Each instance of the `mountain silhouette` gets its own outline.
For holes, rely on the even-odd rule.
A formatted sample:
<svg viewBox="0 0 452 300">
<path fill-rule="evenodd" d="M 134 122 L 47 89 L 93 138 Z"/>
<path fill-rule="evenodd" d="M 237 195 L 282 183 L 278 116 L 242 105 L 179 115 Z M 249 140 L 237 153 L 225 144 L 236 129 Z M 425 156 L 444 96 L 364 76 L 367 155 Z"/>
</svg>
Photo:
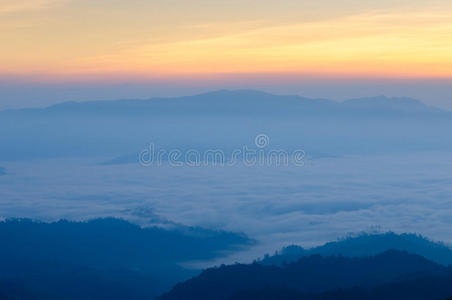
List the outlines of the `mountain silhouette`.
<svg viewBox="0 0 452 300">
<path fill-rule="evenodd" d="M 153 227 L 143 228 L 120 219 L 107 218 L 81 222 L 60 221 L 51 223 L 37 222 L 25 219 L 14 219 L 0 222 L 0 239 L 2 243 L 0 250 L 0 292 L 12 297 L 22 299 L 136 299 L 151 298 L 161 293 L 177 282 L 195 276 L 199 271 L 180 267 L 181 262 L 214 258 L 249 245 L 251 242 L 245 235 L 233 233 L 180 226 L 172 229 Z"/>
<path fill-rule="evenodd" d="M 43 108 L 9 110 L 0 112 L 1 115 L 44 115 L 65 114 L 126 115 L 130 114 L 139 115 L 177 115 L 210 114 L 225 115 L 229 114 L 240 115 L 253 115 L 264 114 L 276 115 L 280 113 L 301 116 L 314 114 L 318 115 L 343 114 L 348 115 L 352 113 L 371 114 L 375 115 L 382 114 L 394 114 L 437 115 L 452 116 L 451 112 L 429 106 L 416 99 L 406 98 L 391 98 L 384 96 L 354 99 L 341 102 L 324 99 L 309 98 L 293 95 L 275 95 L 263 92 L 251 90 L 220 90 L 192 96 L 170 98 L 132 99 L 99 101 L 75 102 L 65 102 Z"/>
<path fill-rule="evenodd" d="M 309 249 L 305 249 L 299 246 L 293 245 L 284 248 L 273 256 L 268 255 L 258 263 L 269 265 L 280 265 L 296 261 L 302 257 L 317 254 L 326 256 L 335 255 L 340 255 L 348 257 L 358 257 L 375 255 L 391 249 L 396 250 L 405 251 L 422 256 L 428 259 L 444 265 L 452 265 L 452 249 L 441 243 L 432 241 L 422 236 L 415 234 L 398 234 L 391 232 L 381 233 L 371 234 L 363 233 L 355 236 L 351 236 L 334 242 L 329 242 L 323 245 Z"/>
<path fill-rule="evenodd" d="M 215 148 L 229 151 L 252 143 L 257 134 L 264 133 L 271 137 L 271 145 L 285 150 L 302 149 L 309 155 L 319 153 L 328 156 L 334 156 L 402 152 L 437 151 L 452 151 L 452 140 L 447 130 L 452 126 L 452 112 L 430 107 L 414 99 L 377 97 L 338 102 L 325 99 L 311 99 L 298 96 L 281 96 L 249 90 L 233 91 L 224 90 L 193 96 L 173 98 L 157 98 L 145 100 L 127 100 L 63 103 L 43 108 L 0 111 L 0 160 L 24 160 L 38 158 L 69 157 L 105 157 L 104 164 L 136 163 L 136 157 L 144 147 L 153 143 L 161 149 L 202 150 Z"/>
<path fill-rule="evenodd" d="M 378 96 L 376 97 L 362 98 L 347 100 L 342 102 L 342 106 L 346 109 L 350 110 L 354 110 L 365 113 L 374 114 L 379 114 L 384 112 L 403 113 L 409 114 L 410 113 L 433 113 L 431 114 L 446 112 L 436 107 L 429 106 L 418 100 L 410 98 L 401 98 L 399 97 L 391 98 L 384 96 Z"/>
<path fill-rule="evenodd" d="M 210 300 L 271 299 L 291 300 L 400 299 L 444 299 L 452 294 L 452 268 L 429 260 L 419 255 L 397 250 L 390 250 L 374 255 L 363 255 L 391 247 L 408 248 L 444 259 L 448 257 L 447 247 L 416 235 L 387 233 L 378 235 L 364 235 L 326 244 L 317 249 L 322 255 L 309 253 L 312 249 L 305 250 L 296 246 L 287 247 L 279 255 L 294 255 L 292 263 L 286 260 L 277 265 L 264 260 L 250 264 L 236 264 L 211 268 L 201 272 L 181 267 L 181 263 L 196 260 L 208 260 L 251 244 L 251 240 L 240 234 L 179 226 L 169 229 L 153 227 L 142 228 L 120 219 L 107 218 L 81 222 L 62 221 L 47 223 L 23 219 L 13 219 L 0 222 L 0 238 L 2 242 L 0 249 L 0 299 L 151 299 L 158 295 L 159 300 L 184 299 Z M 326 255 L 326 253 L 341 253 L 345 255 Z M 301 252 L 302 258 L 295 259 Z"/>
<path fill-rule="evenodd" d="M 432 274 L 418 277 L 414 279 L 406 279 L 370 288 L 355 287 L 350 289 L 343 289 L 314 294 L 309 294 L 286 288 L 267 288 L 256 290 L 241 291 L 228 298 L 228 300 L 243 300 L 247 299 L 264 300 L 272 300 L 276 299 L 281 300 L 377 300 L 381 299 L 390 300 L 410 299 L 417 300 L 445 299 L 445 295 L 449 295 L 451 291 L 452 276 L 448 275 L 440 276 Z"/>
<path fill-rule="evenodd" d="M 206 299 L 212 300 L 235 299 L 390 299 L 374 297 L 380 293 L 400 296 L 400 292 L 414 282 L 420 282 L 419 286 L 427 289 L 424 293 L 428 292 L 434 298 L 438 296 L 444 297 L 452 293 L 452 271 L 448 268 L 427 260 L 420 256 L 393 250 L 372 257 L 348 258 L 338 256 L 326 257 L 315 255 L 305 257 L 293 263 L 281 266 L 267 266 L 255 263 L 248 265 L 238 264 L 205 270 L 201 275 L 177 285 L 169 292 L 159 297 L 160 300 L 193 299 L 201 300 Z M 270 297 L 271 293 L 267 293 L 267 289 L 273 291 L 275 297 Z M 439 288 L 434 289 L 435 282 Z"/>
</svg>

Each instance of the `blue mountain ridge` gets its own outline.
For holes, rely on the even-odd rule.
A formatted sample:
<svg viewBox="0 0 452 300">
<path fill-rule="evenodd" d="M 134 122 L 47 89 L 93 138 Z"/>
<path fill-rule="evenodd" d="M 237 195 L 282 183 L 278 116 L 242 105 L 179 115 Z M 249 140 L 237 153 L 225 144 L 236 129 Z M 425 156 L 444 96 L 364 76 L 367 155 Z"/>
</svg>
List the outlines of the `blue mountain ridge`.
<svg viewBox="0 0 452 300">
<path fill-rule="evenodd" d="M 44 108 L 9 110 L 0 113 L 4 115 L 11 114 L 51 114 L 58 113 L 115 114 L 124 115 L 132 113 L 139 114 L 180 114 L 184 115 L 189 114 L 215 113 L 222 114 L 232 113 L 237 114 L 269 114 L 286 113 L 302 115 L 307 114 L 345 114 L 349 113 L 402 115 L 413 114 L 419 115 L 427 114 L 451 116 L 450 112 L 427 105 L 418 100 L 409 98 L 391 98 L 384 96 L 354 99 L 339 102 L 326 99 L 315 99 L 294 95 L 275 95 L 263 92 L 251 90 L 220 90 L 212 92 L 191 96 L 168 98 L 132 99 L 78 102 L 65 102 Z"/>
<path fill-rule="evenodd" d="M 452 249 L 448 246 L 440 242 L 435 242 L 426 238 L 421 235 L 405 233 L 401 234 L 397 234 L 393 232 L 388 232 L 384 233 L 362 233 L 341 239 L 308 249 L 295 245 L 291 245 L 284 248 L 273 255 L 266 255 L 263 259 L 256 261 L 265 265 L 279 265 L 296 261 L 303 257 L 314 255 L 321 255 L 326 256 L 335 255 L 339 255 L 347 257 L 359 257 L 376 255 L 385 251 L 392 250 L 407 251 L 407 252 L 419 255 L 443 265 L 452 265 Z"/>
</svg>

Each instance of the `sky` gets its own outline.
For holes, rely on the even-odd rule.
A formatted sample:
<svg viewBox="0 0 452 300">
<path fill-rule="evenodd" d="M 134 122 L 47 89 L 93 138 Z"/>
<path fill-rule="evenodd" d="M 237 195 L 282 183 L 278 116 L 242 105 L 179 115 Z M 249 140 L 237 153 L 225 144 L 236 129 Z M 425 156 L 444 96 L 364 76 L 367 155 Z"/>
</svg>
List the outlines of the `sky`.
<svg viewBox="0 0 452 300">
<path fill-rule="evenodd" d="M 255 88 L 277 93 L 292 93 L 315 97 L 326 97 L 336 99 L 383 94 L 415 97 L 436 106 L 452 109 L 452 54 L 452 2 L 448 0 L 321 0 L 315 1 L 293 0 L 187 0 L 181 1 L 131 0 L 127 1 L 111 0 L 0 0 L 0 109 L 30 106 L 41 106 L 68 100 L 89 100 L 182 95 L 220 88 Z"/>
</svg>

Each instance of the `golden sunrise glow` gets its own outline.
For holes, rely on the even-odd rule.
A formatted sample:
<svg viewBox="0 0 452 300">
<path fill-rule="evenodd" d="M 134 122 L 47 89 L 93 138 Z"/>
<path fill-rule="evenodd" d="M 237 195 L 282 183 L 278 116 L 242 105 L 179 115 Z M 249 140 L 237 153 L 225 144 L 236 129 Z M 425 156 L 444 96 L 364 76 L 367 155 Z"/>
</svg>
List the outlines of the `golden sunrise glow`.
<svg viewBox="0 0 452 300">
<path fill-rule="evenodd" d="M 332 0 L 321 0 L 316 8 L 312 4 L 283 0 L 277 9 L 273 1 L 228 1 L 218 1 L 218 8 L 210 6 L 204 0 L 187 1 L 184 5 L 136 0 L 125 3 L 117 1 L 100 1 L 93 3 L 87 1 L 53 0 L 8 1 L 0 0 L 0 37 L 3 42 L 0 52 L 0 72 L 10 74 L 99 74 L 103 73 L 134 74 L 146 74 L 154 76 L 169 76 L 177 74 L 266 73 L 275 72 L 375 76 L 420 77 L 452 77 L 452 6 L 446 1 L 416 1 L 412 2 L 396 1 L 385 9 L 372 6 L 371 2 L 360 1 L 360 6 L 351 11 L 340 10 Z M 238 9 L 254 9 L 249 15 L 233 13 L 234 4 Z M 350 0 L 351 6 L 359 2 Z"/>
</svg>

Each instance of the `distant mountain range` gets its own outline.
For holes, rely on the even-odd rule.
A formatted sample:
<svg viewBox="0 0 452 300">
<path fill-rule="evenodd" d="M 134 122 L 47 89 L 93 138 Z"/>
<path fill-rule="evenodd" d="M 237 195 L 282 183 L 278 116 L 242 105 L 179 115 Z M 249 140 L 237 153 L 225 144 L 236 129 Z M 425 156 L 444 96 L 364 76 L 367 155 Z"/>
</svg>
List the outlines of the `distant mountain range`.
<svg viewBox="0 0 452 300">
<path fill-rule="evenodd" d="M 280 113 L 293 116 L 316 115 L 343 115 L 358 114 L 362 116 L 377 115 L 395 116 L 424 115 L 431 115 L 448 117 L 452 116 L 451 112 L 429 106 L 417 100 L 409 98 L 390 98 L 383 96 L 355 99 L 339 102 L 326 99 L 315 99 L 298 96 L 283 96 L 250 90 L 220 90 L 212 92 L 193 96 L 170 98 L 132 99 L 105 101 L 79 102 L 65 102 L 44 108 L 9 110 L 1 112 L 2 115 L 38 115 L 65 114 L 126 115 L 130 114 L 137 115 L 191 115 L 195 114 L 236 115 L 263 115 L 267 114 L 274 115 Z"/>
<path fill-rule="evenodd" d="M 452 124 L 452 113 L 432 107 L 413 99 L 380 97 L 357 99 L 340 102 L 324 99 L 311 99 L 298 96 L 281 96 L 250 90 L 232 91 L 223 90 L 199 95 L 175 98 L 158 98 L 146 100 L 127 100 L 84 102 L 67 102 L 45 108 L 0 111 L 0 160 L 20 160 L 33 158 L 75 156 L 105 156 L 109 163 L 130 162 L 145 147 L 152 143 L 158 148 L 173 149 L 206 149 L 219 148 L 226 151 L 253 144 L 255 135 L 263 133 L 270 137 L 272 146 L 287 150 L 302 149 L 313 156 L 319 153 L 328 156 L 419 151 L 452 151 L 452 138 L 448 131 Z"/>
</svg>

